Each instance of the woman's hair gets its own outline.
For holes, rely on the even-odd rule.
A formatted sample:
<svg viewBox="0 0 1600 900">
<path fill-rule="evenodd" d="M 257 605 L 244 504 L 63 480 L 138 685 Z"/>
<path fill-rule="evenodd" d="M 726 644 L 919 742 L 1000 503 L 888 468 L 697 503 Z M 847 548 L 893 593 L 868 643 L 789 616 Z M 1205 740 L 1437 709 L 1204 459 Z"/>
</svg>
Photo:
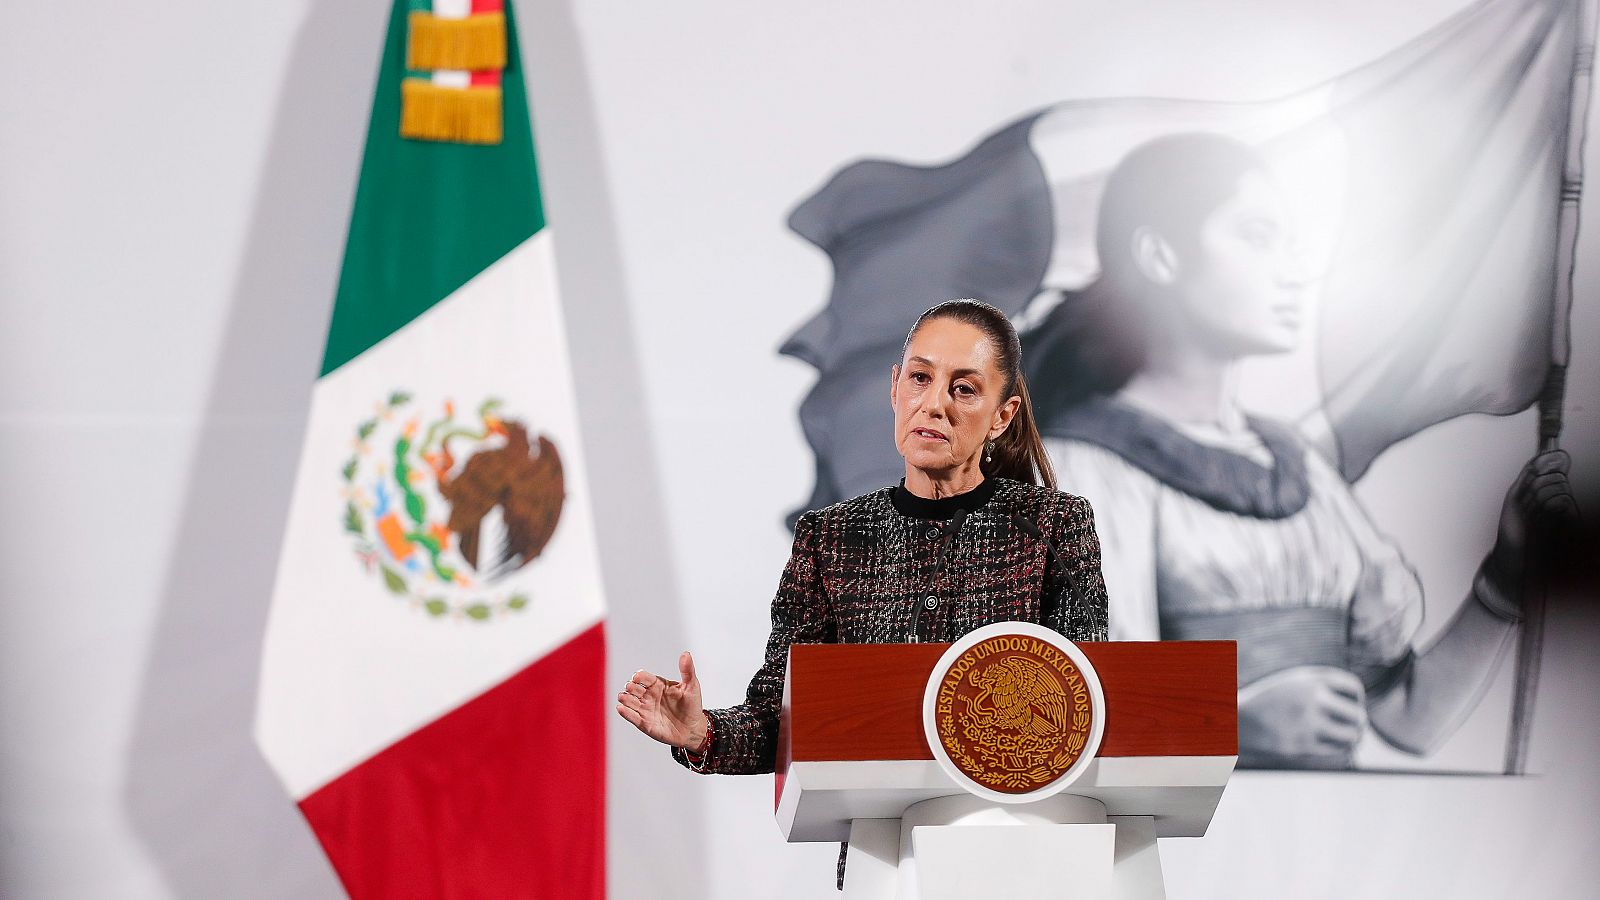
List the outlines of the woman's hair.
<svg viewBox="0 0 1600 900">
<path fill-rule="evenodd" d="M 1045 420 L 1093 396 L 1115 393 L 1145 364 L 1151 320 L 1165 312 L 1161 307 L 1165 291 L 1141 274 L 1133 257 L 1134 235 L 1143 227 L 1160 234 L 1183 261 L 1198 257 L 1200 231 L 1209 215 L 1236 193 L 1243 175 L 1267 168 L 1257 151 L 1238 140 L 1213 133 L 1188 133 L 1157 138 L 1139 146 L 1126 155 L 1108 176 L 1098 211 L 1095 242 L 1101 269 L 1098 279 L 1080 292 L 1070 293 L 1026 336 L 1029 363 L 1027 374 L 1037 384 L 1049 385 L 1038 412 Z"/>
<path fill-rule="evenodd" d="M 908 333 L 902 349 L 902 360 L 916 334 L 926 322 L 936 319 L 952 319 L 976 327 L 984 334 L 994 348 L 997 366 L 1005 381 L 1001 402 L 1017 395 L 1021 402 L 1007 429 L 993 443 L 992 462 L 980 463 L 981 471 L 987 476 L 1004 477 L 1031 484 L 1042 484 L 1052 489 L 1056 488 L 1056 479 L 1038 431 L 1021 363 L 1022 350 L 1018 334 L 1005 314 L 990 304 L 974 299 L 957 299 L 943 302 L 923 312 Z"/>
</svg>

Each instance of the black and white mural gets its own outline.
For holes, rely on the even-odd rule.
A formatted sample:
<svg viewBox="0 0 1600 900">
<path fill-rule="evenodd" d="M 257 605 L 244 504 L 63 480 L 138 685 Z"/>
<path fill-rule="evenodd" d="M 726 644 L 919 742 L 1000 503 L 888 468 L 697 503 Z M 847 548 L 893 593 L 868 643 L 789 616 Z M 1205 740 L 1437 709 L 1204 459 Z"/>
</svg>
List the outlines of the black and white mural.
<svg viewBox="0 0 1600 900">
<path fill-rule="evenodd" d="M 1484 0 L 1345 75 L 1274 100 L 1069 99 L 996 127 L 951 163 L 930 166 L 875 159 L 849 161 L 791 212 L 789 227 L 828 255 L 834 279 L 828 303 L 781 348 L 819 372 L 798 416 L 816 463 L 812 508 L 895 482 L 902 470 L 885 423 L 889 374 L 908 322 L 937 300 L 973 295 L 1005 308 L 1023 331 L 1029 386 L 1062 489 L 1089 497 L 1097 509 L 1114 640 L 1225 639 L 1238 640 L 1241 765 L 1258 768 L 1522 771 L 1538 673 L 1545 561 L 1578 521 L 1560 440 L 1583 127 L 1595 25 L 1584 4 L 1558 0 Z M 1508 416 L 1538 408 L 1521 470 L 1502 475 L 1503 500 L 1488 544 L 1459 553 L 1456 597 L 1428 597 L 1405 542 L 1389 534 L 1355 489 L 1391 448 L 1464 415 Z M 1432 759 L 1500 677 L 1511 681 L 1492 716 L 1505 724 L 1462 764 Z M 1422 460 L 1409 479 L 1459 478 L 1460 472 Z"/>
</svg>

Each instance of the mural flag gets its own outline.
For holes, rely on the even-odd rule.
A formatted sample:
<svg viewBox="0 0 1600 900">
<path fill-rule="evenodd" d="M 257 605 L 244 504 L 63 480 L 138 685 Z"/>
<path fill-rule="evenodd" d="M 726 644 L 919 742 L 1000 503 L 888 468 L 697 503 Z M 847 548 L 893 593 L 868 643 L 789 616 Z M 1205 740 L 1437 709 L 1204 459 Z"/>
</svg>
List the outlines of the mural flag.
<svg viewBox="0 0 1600 900">
<path fill-rule="evenodd" d="M 513 15 L 497 0 L 397 0 L 393 7 L 323 364 L 316 383 L 265 637 L 256 726 L 262 752 L 308 820 L 351 896 L 605 896 L 604 604 L 549 225 L 545 221 Z"/>
<path fill-rule="evenodd" d="M 1557 216 L 1565 194 L 1575 207 L 1577 173 L 1567 154 L 1575 76 L 1592 64 L 1592 26 L 1581 0 L 1482 0 L 1382 57 L 1320 85 L 1277 99 L 1233 103 L 1160 99 L 1088 99 L 1063 102 L 1004 126 L 951 163 L 933 168 L 872 159 L 848 164 L 793 211 L 790 226 L 829 255 L 835 275 L 828 304 L 784 344 L 783 352 L 816 365 L 820 378 L 801 409 L 802 426 L 817 456 L 817 487 L 806 509 L 893 483 L 901 468 L 888 434 L 856 427 L 877 413 L 879 386 L 895 359 L 908 322 L 939 299 L 980 296 L 1010 313 L 1024 331 L 1100 273 L 1095 244 L 1098 205 L 1107 175 L 1132 149 L 1161 136 L 1210 131 L 1244 141 L 1261 153 L 1292 204 L 1320 304 L 1316 366 L 1320 386 L 1307 403 L 1306 436 L 1333 456 L 1347 480 L 1356 481 L 1386 448 L 1423 428 L 1468 413 L 1514 414 L 1537 401 L 1565 330 L 1557 300 L 1558 257 L 1569 253 L 1576 223 Z M 1033 384 L 1034 397 L 1049 399 L 1051 384 Z"/>
<path fill-rule="evenodd" d="M 1592 63 L 1593 19 L 1581 24 L 1582 1 L 1482 3 L 1415 42 L 1410 49 L 1370 65 L 1335 101 L 1337 121 L 1349 143 L 1345 225 L 1323 293 L 1321 365 L 1325 411 L 1336 440 L 1341 470 L 1353 482 L 1385 448 L 1429 426 L 1467 413 L 1512 414 L 1538 401 L 1552 363 L 1553 334 L 1566 328 L 1558 319 L 1558 259 L 1576 235 L 1560 223 L 1572 106 L 1574 77 L 1582 42 Z"/>
</svg>

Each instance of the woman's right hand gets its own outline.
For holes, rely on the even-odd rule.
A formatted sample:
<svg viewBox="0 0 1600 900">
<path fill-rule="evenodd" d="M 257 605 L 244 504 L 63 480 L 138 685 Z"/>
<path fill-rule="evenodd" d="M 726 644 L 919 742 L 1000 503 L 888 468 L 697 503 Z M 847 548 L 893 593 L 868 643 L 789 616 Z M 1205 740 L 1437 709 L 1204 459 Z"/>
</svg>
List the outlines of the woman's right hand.
<svg viewBox="0 0 1600 900">
<path fill-rule="evenodd" d="M 618 696 L 617 713 L 642 732 L 659 742 L 690 750 L 698 749 L 705 741 L 707 722 L 701 698 L 701 690 L 695 671 L 692 655 L 685 650 L 679 657 L 680 680 L 674 681 L 643 670 L 637 670 Z"/>
<path fill-rule="evenodd" d="M 1247 766 L 1297 768 L 1342 768 L 1350 766 L 1353 749 L 1367 727 L 1364 687 L 1358 677 L 1343 669 L 1329 666 L 1296 666 L 1256 680 L 1239 691 L 1238 703 L 1240 763 Z"/>
</svg>

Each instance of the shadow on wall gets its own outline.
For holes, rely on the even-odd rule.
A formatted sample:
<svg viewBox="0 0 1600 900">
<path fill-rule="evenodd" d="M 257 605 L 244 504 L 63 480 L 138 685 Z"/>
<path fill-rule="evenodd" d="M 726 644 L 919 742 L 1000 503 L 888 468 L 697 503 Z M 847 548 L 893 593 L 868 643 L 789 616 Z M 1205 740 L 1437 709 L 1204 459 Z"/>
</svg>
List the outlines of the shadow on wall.
<svg viewBox="0 0 1600 900">
<path fill-rule="evenodd" d="M 126 806 L 129 819 L 175 896 L 340 897 L 344 893 L 309 829 L 257 751 L 252 733 L 262 639 L 297 461 L 335 288 L 371 102 L 371 91 L 390 3 L 362 0 L 358 4 L 313 5 L 297 37 L 277 111 L 181 518 L 128 755 Z M 610 657 L 615 663 L 676 654 L 684 639 L 658 494 L 637 457 L 645 414 L 626 322 L 623 284 L 576 30 L 565 2 L 521 7 L 542 147 L 542 173 L 562 249 L 562 279 L 591 472 L 602 561 L 608 563 Z M 702 871 L 705 855 L 700 787 L 636 734 L 623 739 L 608 702 L 604 711 L 612 736 L 611 833 L 617 837 L 669 833 L 680 837 L 672 847 L 657 843 L 663 858 L 611 869 L 613 895 L 659 897 L 663 873 Z"/>
<path fill-rule="evenodd" d="M 171 560 L 128 756 L 127 815 L 176 897 L 341 897 L 344 893 L 309 829 L 257 750 L 252 734 L 261 642 L 312 386 L 319 366 L 355 183 L 387 8 L 386 0 L 361 0 L 354 4 L 313 4 L 295 40 L 271 130 L 260 181 Z"/>
</svg>

